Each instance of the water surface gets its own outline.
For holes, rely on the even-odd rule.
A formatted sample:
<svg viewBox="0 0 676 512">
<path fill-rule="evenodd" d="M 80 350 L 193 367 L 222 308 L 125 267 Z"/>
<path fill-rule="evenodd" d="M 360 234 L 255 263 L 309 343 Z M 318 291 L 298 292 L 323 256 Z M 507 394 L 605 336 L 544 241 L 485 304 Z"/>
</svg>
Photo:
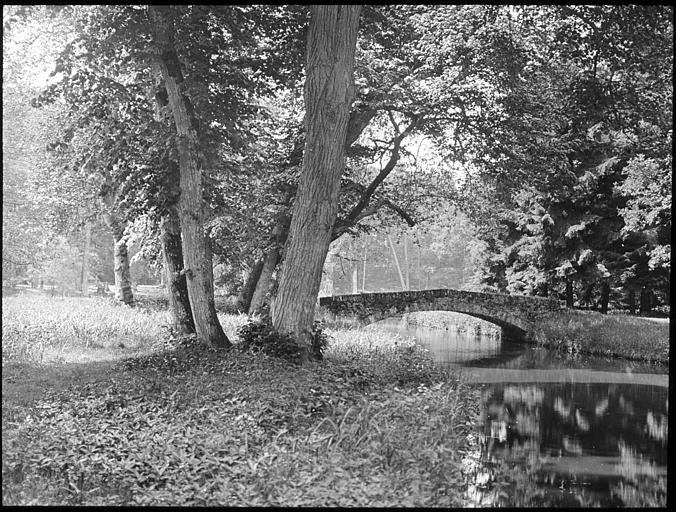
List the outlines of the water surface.
<svg viewBox="0 0 676 512">
<path fill-rule="evenodd" d="M 440 363 L 459 368 L 466 378 L 482 385 L 480 414 L 471 439 L 472 447 L 465 457 L 468 481 L 467 495 L 468 505 L 537 506 L 664 506 L 666 502 L 666 483 L 668 420 L 668 368 L 616 359 L 588 356 L 569 357 L 506 339 L 459 334 L 452 330 L 440 330 L 406 326 L 401 319 L 388 319 L 372 327 L 415 339 Z"/>
</svg>

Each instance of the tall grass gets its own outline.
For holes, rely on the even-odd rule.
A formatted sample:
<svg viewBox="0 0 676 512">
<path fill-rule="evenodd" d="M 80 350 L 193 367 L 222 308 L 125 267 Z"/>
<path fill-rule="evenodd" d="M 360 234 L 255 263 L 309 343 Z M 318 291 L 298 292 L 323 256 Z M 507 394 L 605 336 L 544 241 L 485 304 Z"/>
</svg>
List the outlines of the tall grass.
<svg viewBox="0 0 676 512">
<path fill-rule="evenodd" d="M 605 355 L 652 362 L 669 363 L 669 322 L 625 315 L 604 315 L 597 312 L 579 311 L 565 311 L 542 319 L 535 331 L 535 340 L 540 345 L 572 353 L 583 352 L 591 354 Z"/>
<path fill-rule="evenodd" d="M 437 379 L 442 378 L 445 371 L 442 367 L 434 363 L 427 349 L 420 346 L 411 338 L 403 338 L 399 335 L 375 329 L 364 330 L 356 328 L 327 329 L 330 340 L 324 354 L 325 359 L 333 363 L 353 366 L 368 375 L 368 379 L 382 383 L 391 382 L 394 375 L 400 384 L 408 384 L 429 383 Z"/>
<path fill-rule="evenodd" d="M 125 348 L 137 351 L 151 348 L 162 336 L 164 331 L 162 326 L 167 324 L 167 313 L 128 307 L 114 302 L 110 299 L 98 297 L 92 298 L 67 297 L 63 298 L 50 298 L 42 296 L 20 295 L 2 298 L 2 361 L 26 362 L 75 361 L 91 360 L 94 355 L 89 349 L 112 352 Z"/>
</svg>

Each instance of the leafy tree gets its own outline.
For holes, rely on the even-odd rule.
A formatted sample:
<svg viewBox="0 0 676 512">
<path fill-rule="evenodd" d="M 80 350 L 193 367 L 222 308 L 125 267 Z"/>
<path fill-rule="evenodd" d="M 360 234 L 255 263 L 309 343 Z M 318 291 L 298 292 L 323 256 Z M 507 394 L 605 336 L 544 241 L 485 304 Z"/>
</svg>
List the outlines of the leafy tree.
<svg viewBox="0 0 676 512">
<path fill-rule="evenodd" d="M 513 82 L 500 104 L 507 116 L 493 132 L 485 163 L 476 162 L 493 194 L 490 201 L 498 200 L 504 205 L 501 214 L 503 245 L 494 249 L 504 253 L 501 263 L 505 288 L 524 293 L 546 293 L 551 286 L 563 292 L 572 306 L 574 283 L 578 289 L 580 301 L 593 303 L 594 289 L 602 291 L 602 309 L 607 309 L 608 285 L 633 287 L 637 242 L 645 236 L 631 236 L 625 224 L 627 201 L 631 201 L 623 182 L 634 167 L 629 163 L 644 151 L 663 160 L 670 151 L 658 141 L 671 130 L 669 84 L 671 53 L 669 9 L 598 6 L 551 9 L 532 8 L 508 11 L 512 33 L 517 34 L 522 58 L 517 81 Z M 652 66 L 645 66 L 645 55 L 651 55 Z M 527 179 L 528 189 L 516 194 Z M 656 36 L 645 38 L 647 32 Z"/>
</svg>

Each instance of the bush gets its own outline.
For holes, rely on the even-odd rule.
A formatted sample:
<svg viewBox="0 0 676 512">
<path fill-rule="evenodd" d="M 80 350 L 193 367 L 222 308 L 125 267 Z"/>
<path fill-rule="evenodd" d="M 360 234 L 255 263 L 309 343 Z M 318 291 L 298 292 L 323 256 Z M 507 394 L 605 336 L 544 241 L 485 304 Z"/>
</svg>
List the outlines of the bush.
<svg viewBox="0 0 676 512">
<path fill-rule="evenodd" d="M 291 335 L 281 334 L 274 329 L 268 316 L 259 319 L 255 319 L 240 327 L 237 331 L 241 341 L 237 346 L 244 351 L 261 352 L 268 355 L 282 358 L 292 361 L 298 361 L 302 353 L 302 348 Z M 315 321 L 313 325 L 311 354 L 316 359 L 322 359 L 324 350 L 328 343 L 328 339 L 320 322 Z"/>
</svg>

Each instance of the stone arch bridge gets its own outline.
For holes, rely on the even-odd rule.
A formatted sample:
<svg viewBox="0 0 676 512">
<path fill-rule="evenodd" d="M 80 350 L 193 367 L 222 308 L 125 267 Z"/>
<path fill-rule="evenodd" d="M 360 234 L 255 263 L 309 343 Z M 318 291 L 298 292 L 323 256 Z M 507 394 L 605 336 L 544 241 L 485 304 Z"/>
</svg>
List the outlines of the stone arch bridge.
<svg viewBox="0 0 676 512">
<path fill-rule="evenodd" d="M 418 311 L 448 311 L 466 314 L 488 321 L 501 327 L 505 336 L 518 339 L 531 339 L 538 319 L 565 308 L 565 303 L 558 299 L 501 294 L 464 291 L 448 289 L 344 295 L 320 298 L 320 305 L 334 315 L 356 318 L 363 326 L 390 317 Z"/>
</svg>

